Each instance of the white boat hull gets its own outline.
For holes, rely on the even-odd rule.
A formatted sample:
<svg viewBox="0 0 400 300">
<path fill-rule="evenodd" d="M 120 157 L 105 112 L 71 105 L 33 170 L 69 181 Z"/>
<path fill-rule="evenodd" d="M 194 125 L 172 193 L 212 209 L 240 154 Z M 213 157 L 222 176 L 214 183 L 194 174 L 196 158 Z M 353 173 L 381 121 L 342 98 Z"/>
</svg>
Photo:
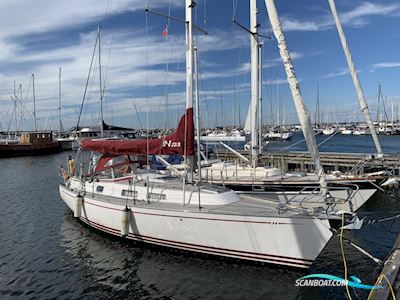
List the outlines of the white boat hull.
<svg viewBox="0 0 400 300">
<path fill-rule="evenodd" d="M 244 142 L 245 140 L 245 136 L 201 136 L 200 139 L 203 142 L 221 142 L 219 141 L 226 142 Z"/>
<path fill-rule="evenodd" d="M 205 209 L 199 211 L 194 209 L 180 210 L 163 209 L 151 204 L 127 206 L 131 209 L 128 234 L 125 238 L 143 242 L 168 247 L 220 256 L 284 265 L 302 268 L 309 268 L 332 236 L 330 229 L 329 221 L 306 216 L 292 217 L 247 216 L 235 214 L 214 213 Z M 92 227 L 104 232 L 117 236 L 121 236 L 121 218 L 125 205 L 123 201 L 119 204 L 96 197 L 85 195 L 83 201 L 80 220 Z M 71 210 L 74 212 L 77 193 L 60 184 L 60 193 L 61 197 Z"/>
</svg>

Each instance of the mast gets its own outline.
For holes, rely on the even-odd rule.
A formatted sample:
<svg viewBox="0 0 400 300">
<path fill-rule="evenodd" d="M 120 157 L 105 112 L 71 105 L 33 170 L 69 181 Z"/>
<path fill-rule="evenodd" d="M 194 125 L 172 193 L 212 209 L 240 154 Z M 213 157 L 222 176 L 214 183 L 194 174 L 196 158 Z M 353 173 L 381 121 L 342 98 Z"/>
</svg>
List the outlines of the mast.
<svg viewBox="0 0 400 300">
<path fill-rule="evenodd" d="M 257 123 L 257 114 L 259 98 L 258 75 L 258 40 L 257 36 L 258 30 L 257 17 L 258 13 L 256 0 L 250 0 L 250 28 L 251 36 L 250 34 L 251 52 L 251 119 L 251 159 L 252 167 L 255 168 L 257 164 L 258 146 Z"/>
<path fill-rule="evenodd" d="M 14 81 L 13 97 L 15 97 L 10 99 L 12 99 L 14 104 L 13 109 L 13 114 L 12 116 L 15 120 L 14 119 L 15 123 L 15 132 L 19 131 L 18 130 L 17 112 L 17 108 L 16 91 L 16 82 Z"/>
<path fill-rule="evenodd" d="M 320 121 L 321 123 L 320 116 L 320 106 L 319 89 L 319 82 L 317 85 L 317 100 L 316 107 L 315 124 L 315 128 L 320 127 Z"/>
<path fill-rule="evenodd" d="M 59 119 L 59 138 L 61 138 L 62 125 L 61 118 L 61 66 L 59 69 L 59 105 L 58 109 Z"/>
<path fill-rule="evenodd" d="M 379 127 L 380 119 L 380 107 L 381 91 L 381 85 L 379 81 L 378 84 L 378 94 L 377 109 L 377 121 Z"/>
<path fill-rule="evenodd" d="M 221 118 L 221 127 L 224 128 L 224 121 L 223 106 L 223 102 L 222 91 L 220 91 L 220 106 L 221 116 L 220 114 Z M 196 66 L 196 73 L 197 71 L 197 64 Z M 197 77 L 197 74 L 196 75 Z"/>
<path fill-rule="evenodd" d="M 358 76 L 354 63 L 353 63 L 351 55 L 344 32 L 339 18 L 334 0 L 328 0 L 336 25 L 341 42 L 346 58 L 348 65 L 358 97 L 361 112 L 363 112 L 365 118 L 370 130 L 377 152 L 378 157 L 382 157 L 383 155 L 382 149 L 380 144 L 379 139 L 374 126 L 371 116 Z"/>
<path fill-rule="evenodd" d="M 281 122 L 280 117 L 280 107 L 281 107 L 280 103 L 280 99 L 279 82 L 279 77 L 277 74 L 276 81 L 276 94 L 277 98 L 276 109 L 277 116 L 276 117 L 276 122 L 275 126 L 278 127 L 279 133 L 280 131 Z"/>
<path fill-rule="evenodd" d="M 333 118 L 334 118 L 333 120 L 336 124 L 336 126 L 338 122 L 337 119 L 335 105 L 336 107 L 336 101 L 335 86 L 335 82 L 333 78 L 332 82 L 332 86 L 333 100 Z"/>
<path fill-rule="evenodd" d="M 259 54 L 259 72 L 258 76 L 259 82 L 258 88 L 259 88 L 258 92 L 259 98 L 259 104 L 258 123 L 259 123 L 258 130 L 258 139 L 259 153 L 261 156 L 262 152 L 262 103 L 262 48 L 263 44 L 259 42 L 259 48 L 258 46 Z"/>
<path fill-rule="evenodd" d="M 309 113 L 304 103 L 301 93 L 299 85 L 290 56 L 278 14 L 275 5 L 274 0 L 265 0 L 265 3 L 272 28 L 274 35 L 278 42 L 278 46 L 280 50 L 280 54 L 282 58 L 287 76 L 287 79 L 289 84 L 299 120 L 301 124 L 309 152 L 315 164 L 316 171 L 319 178 L 320 188 L 321 194 L 326 195 L 327 193 L 327 189 L 326 176 L 320 160 L 319 152 L 317 147 L 315 138 Z"/>
<path fill-rule="evenodd" d="M 193 36 L 192 17 L 192 13 L 193 9 L 197 4 L 192 0 L 185 0 L 185 11 L 186 33 L 186 93 L 186 109 L 193 108 Z M 185 155 L 185 160 L 188 167 L 188 181 L 193 183 L 193 168 L 194 164 L 193 157 Z M 192 120 L 187 120 L 188 123 Z"/>
<path fill-rule="evenodd" d="M 34 121 L 34 131 L 37 131 L 36 114 L 36 107 L 35 90 L 35 77 L 33 73 L 32 76 L 33 92 L 33 99 L 34 109 L 33 113 Z"/>
<path fill-rule="evenodd" d="M 20 119 L 18 127 L 22 129 L 20 130 L 23 131 L 23 109 L 22 98 L 23 100 L 22 91 L 22 84 L 20 84 L 19 87 L 19 98 L 21 103 L 20 112 Z"/>
<path fill-rule="evenodd" d="M 102 77 L 101 68 L 102 70 L 101 61 L 101 39 L 100 25 L 98 28 L 98 53 L 99 71 L 99 82 L 100 100 L 100 105 L 101 123 L 101 137 L 104 137 L 104 131 L 103 124 L 104 120 L 103 115 L 103 96 L 102 81 Z"/>
</svg>

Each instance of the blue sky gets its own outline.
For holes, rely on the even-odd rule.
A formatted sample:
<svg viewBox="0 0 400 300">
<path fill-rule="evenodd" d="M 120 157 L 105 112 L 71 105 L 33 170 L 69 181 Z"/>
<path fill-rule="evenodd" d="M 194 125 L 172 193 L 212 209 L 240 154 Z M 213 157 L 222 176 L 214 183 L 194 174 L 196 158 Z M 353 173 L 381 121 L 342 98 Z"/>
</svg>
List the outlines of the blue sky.
<svg viewBox="0 0 400 300">
<path fill-rule="evenodd" d="M 167 23 L 166 18 L 150 15 L 146 16 L 144 11 L 147 1 L 131 0 L 42 0 L 38 1 L 16 0 L 3 0 L 0 4 L 0 129 L 16 127 L 10 120 L 13 108 L 10 97 L 13 93 L 13 84 L 22 84 L 22 99 L 25 105 L 23 124 L 24 130 L 33 129 L 32 113 L 33 106 L 30 76 L 35 73 L 38 125 L 40 129 L 57 128 L 58 86 L 58 68 L 62 67 L 62 101 L 63 123 L 66 128 L 74 124 L 82 99 L 98 25 L 102 23 L 102 66 L 104 83 L 106 87 L 104 106 L 106 122 L 124 126 L 140 127 L 134 103 L 144 126 L 148 117 L 150 127 L 175 127 L 185 103 L 184 25 L 173 21 L 169 24 L 169 36 L 166 40 L 160 35 Z M 305 0 L 277 0 L 276 4 L 285 32 L 305 101 L 310 111 L 315 111 L 318 83 L 320 90 L 320 104 L 324 121 L 341 121 L 359 118 L 357 99 L 327 1 Z M 208 36 L 198 35 L 197 40 L 199 54 L 202 113 L 203 124 L 209 126 L 237 124 L 244 121 L 249 101 L 249 35 L 232 23 L 233 14 L 242 25 L 248 26 L 248 0 L 221 1 L 198 0 L 195 15 L 196 24 L 208 31 Z M 397 114 L 400 101 L 400 87 L 398 80 L 400 73 L 400 2 L 391 0 L 383 1 L 336 0 L 336 3 L 371 111 L 376 114 L 377 84 L 381 81 L 389 117 L 392 110 Z M 276 42 L 265 40 L 263 56 L 263 73 L 264 123 L 277 123 L 278 107 L 282 121 L 292 123 L 297 121 Z M 95 64 L 82 117 L 85 124 L 97 124 L 99 119 L 98 64 Z M 184 0 L 154 0 L 149 2 L 150 8 L 184 18 Z M 258 1 L 260 30 L 265 34 L 271 34 L 264 1 Z M 278 87 L 280 94 L 279 101 L 276 95 Z"/>
</svg>

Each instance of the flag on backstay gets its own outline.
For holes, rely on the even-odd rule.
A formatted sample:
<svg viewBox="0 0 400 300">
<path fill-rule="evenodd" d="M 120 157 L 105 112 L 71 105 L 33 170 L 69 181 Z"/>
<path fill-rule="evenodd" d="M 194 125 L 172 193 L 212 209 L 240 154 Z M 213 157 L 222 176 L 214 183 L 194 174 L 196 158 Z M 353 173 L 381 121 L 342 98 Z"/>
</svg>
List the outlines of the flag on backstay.
<svg viewBox="0 0 400 300">
<path fill-rule="evenodd" d="M 166 25 L 164 30 L 162 31 L 161 35 L 165 38 L 167 38 L 168 34 L 168 29 L 167 25 Z"/>
</svg>

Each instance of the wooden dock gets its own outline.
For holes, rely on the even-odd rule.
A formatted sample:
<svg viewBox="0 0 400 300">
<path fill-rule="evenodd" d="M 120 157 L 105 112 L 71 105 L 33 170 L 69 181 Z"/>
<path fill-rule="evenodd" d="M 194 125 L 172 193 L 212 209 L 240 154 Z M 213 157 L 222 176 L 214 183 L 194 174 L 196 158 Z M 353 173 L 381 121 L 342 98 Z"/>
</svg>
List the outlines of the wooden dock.
<svg viewBox="0 0 400 300">
<path fill-rule="evenodd" d="M 396 299 L 400 299 L 400 275 L 399 271 L 400 267 L 400 235 L 399 235 L 388 257 L 380 274 L 376 283 L 376 286 L 382 286 L 382 288 L 372 290 L 369 299 L 374 300 L 382 300 L 393 299 L 393 293 L 394 293 Z M 393 288 L 393 292 L 392 291 L 391 287 Z"/>
<path fill-rule="evenodd" d="M 400 155 L 385 155 L 383 159 L 379 159 L 370 154 L 356 153 L 344 153 L 322 152 L 320 154 L 322 164 L 327 173 L 334 171 L 355 175 L 363 175 L 366 173 L 374 172 L 385 168 L 392 171 L 394 175 L 400 175 Z M 313 164 L 309 153 L 301 151 L 280 152 L 276 151 L 269 151 L 263 153 L 259 159 L 259 164 L 261 165 L 277 167 L 287 171 L 309 172 L 313 170 Z M 227 161 L 239 161 L 240 159 L 233 153 L 226 149 L 215 149 L 214 152 L 218 158 Z M 239 153 L 248 158 L 250 158 L 249 151 L 239 150 Z"/>
</svg>

